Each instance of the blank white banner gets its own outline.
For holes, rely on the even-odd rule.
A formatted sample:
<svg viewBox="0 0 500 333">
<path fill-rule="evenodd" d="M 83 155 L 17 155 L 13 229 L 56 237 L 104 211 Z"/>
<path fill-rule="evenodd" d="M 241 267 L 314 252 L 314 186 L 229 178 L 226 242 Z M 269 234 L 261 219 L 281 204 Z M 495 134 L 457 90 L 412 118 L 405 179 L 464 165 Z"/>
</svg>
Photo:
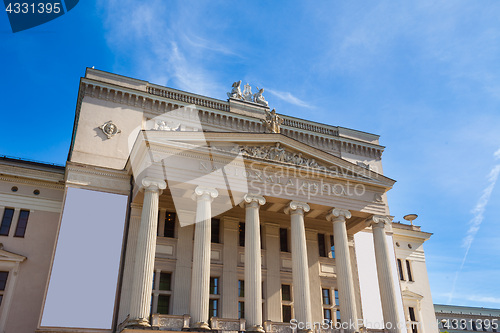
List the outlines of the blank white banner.
<svg viewBox="0 0 500 333">
<path fill-rule="evenodd" d="M 111 329 L 114 309 L 125 220 L 127 208 L 127 196 L 73 188 L 69 187 L 67 191 L 63 213 L 51 275 L 41 323 L 45 327 L 70 327 Z"/>
</svg>

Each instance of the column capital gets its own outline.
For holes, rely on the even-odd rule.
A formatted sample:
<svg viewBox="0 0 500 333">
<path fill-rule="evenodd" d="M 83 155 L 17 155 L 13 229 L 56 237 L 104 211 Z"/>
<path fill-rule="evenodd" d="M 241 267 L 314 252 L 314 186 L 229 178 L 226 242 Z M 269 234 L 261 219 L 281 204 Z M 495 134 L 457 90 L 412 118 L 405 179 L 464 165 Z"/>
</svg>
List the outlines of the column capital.
<svg viewBox="0 0 500 333">
<path fill-rule="evenodd" d="M 245 194 L 243 198 L 243 200 L 242 204 L 246 207 L 253 204 L 254 203 L 256 203 L 261 206 L 262 204 L 263 206 L 266 202 L 266 200 L 263 196 L 259 195 L 249 194 Z"/>
<path fill-rule="evenodd" d="M 373 228 L 378 227 L 385 228 L 390 226 L 391 224 L 392 219 L 390 216 L 380 215 L 373 215 L 365 221 L 367 227 L 368 227 L 372 226 Z"/>
<path fill-rule="evenodd" d="M 193 201 L 194 200 L 212 200 L 218 196 L 219 195 L 218 191 L 214 188 L 207 187 L 201 186 L 197 186 L 192 196 Z"/>
<path fill-rule="evenodd" d="M 351 212 L 348 210 L 341 208 L 333 208 L 326 217 L 327 220 L 333 222 L 345 222 L 345 220 L 351 218 L 352 216 Z"/>
<path fill-rule="evenodd" d="M 156 191 L 158 192 L 167 188 L 166 183 L 164 180 L 147 177 L 146 177 L 142 179 L 141 184 L 141 189 L 151 191 Z"/>
<path fill-rule="evenodd" d="M 294 214 L 300 214 L 302 215 L 310 210 L 310 206 L 307 203 L 303 202 L 295 201 L 291 201 L 288 206 L 288 207 L 285 208 L 284 212 L 291 215 Z"/>
</svg>

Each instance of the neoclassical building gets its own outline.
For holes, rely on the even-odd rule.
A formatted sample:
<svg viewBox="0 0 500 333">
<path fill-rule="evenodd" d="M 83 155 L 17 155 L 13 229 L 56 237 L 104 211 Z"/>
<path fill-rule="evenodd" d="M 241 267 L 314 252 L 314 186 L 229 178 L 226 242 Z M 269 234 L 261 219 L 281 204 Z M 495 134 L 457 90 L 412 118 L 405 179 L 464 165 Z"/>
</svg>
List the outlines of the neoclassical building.
<svg viewBox="0 0 500 333">
<path fill-rule="evenodd" d="M 253 94 L 248 84 L 241 89 L 241 81 L 234 83 L 227 100 L 214 99 L 88 68 L 80 82 L 71 146 L 65 167 L 8 158 L 0 159 L 0 301 L 0 332 L 144 332 L 158 330 L 287 332 L 298 331 L 393 332 L 438 333 L 422 245 L 432 236 L 413 224 L 414 214 L 407 219 L 412 223 L 393 222 L 385 193 L 396 183 L 382 173 L 382 147 L 377 135 L 279 114 L 269 108 L 262 88 Z"/>
</svg>

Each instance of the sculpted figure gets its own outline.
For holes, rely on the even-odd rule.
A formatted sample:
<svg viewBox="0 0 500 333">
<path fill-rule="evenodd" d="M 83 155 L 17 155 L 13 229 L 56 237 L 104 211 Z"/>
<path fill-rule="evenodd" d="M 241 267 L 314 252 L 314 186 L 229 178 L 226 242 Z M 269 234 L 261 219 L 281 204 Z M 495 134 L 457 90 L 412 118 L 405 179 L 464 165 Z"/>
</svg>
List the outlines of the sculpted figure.
<svg viewBox="0 0 500 333">
<path fill-rule="evenodd" d="M 264 89 L 259 89 L 257 86 L 257 88 L 259 91 L 253 95 L 253 102 L 259 104 L 263 105 L 267 107 L 268 105 L 268 103 L 263 96 Z"/>
<path fill-rule="evenodd" d="M 270 159 L 278 161 L 283 162 L 285 161 L 286 153 L 284 148 L 280 147 L 280 143 L 278 141 L 275 146 L 270 148 L 269 157 Z"/>
<path fill-rule="evenodd" d="M 242 99 L 249 102 L 252 102 L 252 99 L 253 95 L 251 90 L 251 86 L 247 83 L 244 87 L 243 96 L 242 94 Z"/>
<path fill-rule="evenodd" d="M 263 124 L 269 132 L 274 133 L 280 133 L 280 127 L 283 122 L 283 119 L 276 114 L 276 110 L 274 109 L 270 112 L 266 110 L 265 111 L 266 115 L 266 119 L 261 121 Z"/>
<path fill-rule="evenodd" d="M 243 98 L 240 87 L 242 81 L 240 80 L 238 81 L 233 83 L 232 87 L 232 91 L 229 93 L 228 91 L 227 96 L 230 98 L 239 99 L 243 99 Z"/>
</svg>

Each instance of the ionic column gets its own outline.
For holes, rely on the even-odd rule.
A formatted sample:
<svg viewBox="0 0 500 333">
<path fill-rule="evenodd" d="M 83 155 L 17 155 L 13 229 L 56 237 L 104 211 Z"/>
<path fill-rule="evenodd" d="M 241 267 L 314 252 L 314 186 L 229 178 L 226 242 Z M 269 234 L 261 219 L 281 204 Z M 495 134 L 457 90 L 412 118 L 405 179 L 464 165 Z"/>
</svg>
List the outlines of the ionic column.
<svg viewBox="0 0 500 333">
<path fill-rule="evenodd" d="M 312 323 L 312 319 L 310 297 L 309 270 L 307 256 L 306 240 L 304 222 L 304 213 L 309 211 L 310 207 L 307 203 L 292 201 L 284 212 L 291 215 L 291 232 L 292 254 L 292 268 L 294 305 L 295 311 L 295 318 L 298 322 L 307 323 Z"/>
<path fill-rule="evenodd" d="M 327 220 L 331 221 L 333 225 L 334 240 L 335 248 L 335 260 L 337 275 L 337 279 L 341 317 L 342 322 L 348 324 L 348 328 L 345 332 L 353 332 L 357 330 L 356 302 L 351 264 L 346 226 L 346 220 L 352 217 L 351 213 L 347 210 L 339 208 L 335 208 L 326 216 Z M 353 324 L 355 328 L 353 331 L 352 326 Z"/>
<path fill-rule="evenodd" d="M 246 194 L 244 197 L 246 215 L 245 216 L 245 307 L 245 317 L 247 324 L 247 331 L 264 332 L 262 325 L 262 284 L 261 261 L 261 247 L 260 230 L 259 209 L 261 205 L 265 204 L 266 200 L 262 196 Z"/>
<path fill-rule="evenodd" d="M 210 269 L 211 241 L 211 201 L 219 195 L 217 189 L 198 186 L 193 195 L 193 199 L 197 201 L 193 257 L 192 279 L 191 284 L 190 313 L 192 321 L 191 327 L 206 330 L 210 329 L 208 324 Z"/>
<path fill-rule="evenodd" d="M 388 250 L 386 235 L 386 228 L 390 226 L 391 221 L 389 217 L 385 216 L 375 215 L 367 220 L 367 225 L 372 227 L 376 262 L 380 293 L 382 306 L 383 316 L 386 328 L 389 332 L 400 332 L 397 326 L 399 321 L 398 310 L 394 288 L 394 284 L 391 265 L 391 257 Z"/>
<path fill-rule="evenodd" d="M 149 321 L 151 301 L 153 272 L 156 246 L 158 214 L 158 206 L 159 196 L 162 190 L 166 188 L 166 183 L 162 180 L 147 178 L 142 179 L 142 185 L 144 189 L 144 197 L 136 249 L 134 270 L 133 274 L 132 291 L 130 309 L 129 322 L 127 326 L 150 326 Z"/>
</svg>

